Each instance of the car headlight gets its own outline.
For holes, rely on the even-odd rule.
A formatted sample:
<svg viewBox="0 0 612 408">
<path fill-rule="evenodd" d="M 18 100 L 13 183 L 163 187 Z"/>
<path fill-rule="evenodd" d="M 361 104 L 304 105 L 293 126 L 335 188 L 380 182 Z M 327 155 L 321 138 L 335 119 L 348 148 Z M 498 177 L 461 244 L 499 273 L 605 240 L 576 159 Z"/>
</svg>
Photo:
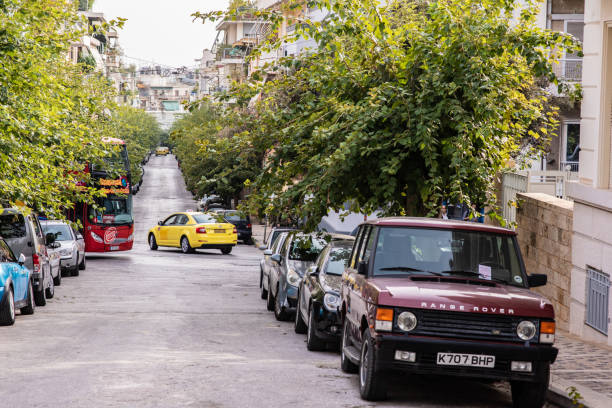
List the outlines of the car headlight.
<svg viewBox="0 0 612 408">
<path fill-rule="evenodd" d="M 337 310 L 340 305 L 340 298 L 337 294 L 333 293 L 326 293 L 323 300 L 324 300 L 324 304 L 326 308 L 332 311 L 333 311 Z"/>
<path fill-rule="evenodd" d="M 407 311 L 403 311 L 405 312 L 400 313 L 397 319 L 397 323 L 399 328 L 404 331 L 408 332 L 413 330 L 417 325 L 417 319 L 414 313 Z"/>
<path fill-rule="evenodd" d="M 69 249 L 61 249 L 59 252 L 60 255 L 63 256 L 67 256 L 71 255 L 71 250 Z"/>
<path fill-rule="evenodd" d="M 289 269 L 287 276 L 287 282 L 291 285 L 296 287 L 298 286 L 301 279 L 301 278 L 298 273 L 293 270 L 294 269 Z"/>
<path fill-rule="evenodd" d="M 537 330 L 535 324 L 531 321 L 521 321 L 517 327 L 517 334 L 520 339 L 527 341 L 532 339 L 535 337 Z"/>
</svg>

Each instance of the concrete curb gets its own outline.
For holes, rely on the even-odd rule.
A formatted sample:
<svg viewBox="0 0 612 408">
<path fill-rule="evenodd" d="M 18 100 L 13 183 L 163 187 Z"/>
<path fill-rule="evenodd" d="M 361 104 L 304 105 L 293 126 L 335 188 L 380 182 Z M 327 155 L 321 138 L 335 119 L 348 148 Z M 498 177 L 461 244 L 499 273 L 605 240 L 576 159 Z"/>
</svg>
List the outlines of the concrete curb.
<svg viewBox="0 0 612 408">
<path fill-rule="evenodd" d="M 575 408 L 581 406 L 585 408 L 608 408 L 612 407 L 612 399 L 603 394 L 583 385 L 570 382 L 552 373 L 551 376 L 551 382 L 548 394 L 548 400 L 553 403 L 563 408 Z M 578 404 L 574 404 L 568 396 L 568 391 L 571 387 L 575 388 L 578 394 L 582 397 L 578 402 Z"/>
</svg>

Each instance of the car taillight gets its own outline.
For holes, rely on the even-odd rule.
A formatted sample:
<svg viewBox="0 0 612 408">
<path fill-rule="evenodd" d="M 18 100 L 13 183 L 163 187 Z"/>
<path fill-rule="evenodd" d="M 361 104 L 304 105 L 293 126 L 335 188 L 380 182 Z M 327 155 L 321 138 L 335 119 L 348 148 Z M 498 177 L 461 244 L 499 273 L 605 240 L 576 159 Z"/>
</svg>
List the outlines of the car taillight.
<svg viewBox="0 0 612 408">
<path fill-rule="evenodd" d="M 247 229 L 251 229 L 252 227 L 252 225 L 251 224 L 247 224 Z"/>
<path fill-rule="evenodd" d="M 35 272 L 39 272 L 40 270 L 40 259 L 38 254 L 36 253 L 35 252 L 32 256 L 34 273 Z"/>
<path fill-rule="evenodd" d="M 234 226 L 233 231 L 233 233 L 236 234 L 237 232 L 237 230 Z"/>
<path fill-rule="evenodd" d="M 196 229 L 196 233 L 201 234 L 206 234 L 207 232 L 205 227 L 200 227 Z"/>
</svg>

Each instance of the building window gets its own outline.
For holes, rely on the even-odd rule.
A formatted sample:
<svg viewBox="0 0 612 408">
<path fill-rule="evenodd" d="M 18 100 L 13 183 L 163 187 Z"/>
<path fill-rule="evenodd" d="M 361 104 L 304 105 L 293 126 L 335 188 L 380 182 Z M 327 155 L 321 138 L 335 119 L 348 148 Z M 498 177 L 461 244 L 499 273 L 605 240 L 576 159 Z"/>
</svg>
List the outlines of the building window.
<svg viewBox="0 0 612 408">
<path fill-rule="evenodd" d="M 607 336 L 608 330 L 609 293 L 610 283 L 610 277 L 602 272 L 587 266 L 587 288 L 586 307 L 587 311 L 586 324 Z"/>
<path fill-rule="evenodd" d="M 564 122 L 563 125 L 562 132 L 563 140 L 561 156 L 561 170 L 566 170 L 569 165 L 569 170 L 573 172 L 577 172 L 579 167 L 580 141 L 580 124 L 577 120 L 573 122 Z"/>
</svg>

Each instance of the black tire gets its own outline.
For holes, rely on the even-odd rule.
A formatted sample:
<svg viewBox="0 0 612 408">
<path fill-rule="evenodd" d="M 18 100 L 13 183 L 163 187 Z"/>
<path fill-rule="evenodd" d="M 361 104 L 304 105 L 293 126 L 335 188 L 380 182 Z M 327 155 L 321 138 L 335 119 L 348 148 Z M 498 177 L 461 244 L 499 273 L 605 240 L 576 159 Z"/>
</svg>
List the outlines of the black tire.
<svg viewBox="0 0 612 408">
<path fill-rule="evenodd" d="M 193 250 L 190 245 L 188 238 L 186 236 L 182 236 L 180 242 L 181 246 L 181 250 L 184 254 L 188 254 L 193 252 Z"/>
<path fill-rule="evenodd" d="M 231 253 L 232 251 L 232 247 L 225 247 L 227 248 L 222 248 L 221 250 L 222 254 L 227 255 Z"/>
<path fill-rule="evenodd" d="M 343 372 L 353 374 L 358 372 L 358 365 L 354 364 L 351 360 L 349 360 L 344 351 L 344 348 L 350 346 L 351 344 L 348 333 L 349 325 L 348 319 L 345 318 L 343 325 L 343 332 L 341 344 L 340 349 L 341 347 L 341 369 Z"/>
<path fill-rule="evenodd" d="M 45 296 L 47 299 L 51 299 L 54 297 L 54 293 L 55 287 L 53 278 L 51 278 L 49 287 L 45 289 Z"/>
<path fill-rule="evenodd" d="M 300 300 L 301 294 L 302 293 L 298 292 L 298 299 L 294 323 L 294 329 L 295 333 L 300 334 L 306 334 L 308 329 L 302 317 L 301 312 Z"/>
<path fill-rule="evenodd" d="M 289 320 L 289 314 L 286 310 L 280 303 L 280 298 L 278 295 L 279 289 L 277 286 L 277 295 L 275 296 L 274 303 L 274 312 L 275 318 L 279 321 L 285 321 Z"/>
<path fill-rule="evenodd" d="M 86 270 L 86 255 L 84 254 L 82 262 L 79 265 L 79 270 Z"/>
<path fill-rule="evenodd" d="M 384 379 L 383 373 L 375 370 L 376 364 L 376 357 L 374 351 L 374 343 L 369 331 L 370 330 L 366 328 L 364 332 L 361 353 L 361 359 L 359 367 L 359 382 L 360 394 L 363 399 L 370 401 L 378 401 L 386 399 L 386 385 Z"/>
<path fill-rule="evenodd" d="M 550 370 L 550 364 L 547 362 L 541 362 L 538 371 L 538 382 L 531 382 L 511 381 L 511 389 L 513 404 L 513 408 L 541 408 L 545 402 L 549 384 Z"/>
<path fill-rule="evenodd" d="M 148 240 L 150 249 L 153 250 L 157 250 L 158 248 L 158 246 L 154 235 L 152 234 L 150 234 Z"/>
<path fill-rule="evenodd" d="M 79 253 L 76 254 L 76 258 L 75 265 L 71 268 L 70 272 L 71 276 L 75 277 L 79 276 L 80 272 L 79 273 L 80 269 L 78 264 L 77 264 L 79 257 Z"/>
<path fill-rule="evenodd" d="M 58 271 L 58 275 L 55 277 L 53 279 L 54 286 L 61 286 L 62 273 L 61 272 L 61 266 Z"/>
<path fill-rule="evenodd" d="M 27 300 L 27 305 L 24 307 L 20 309 L 22 315 L 30 315 L 34 314 L 36 305 L 35 304 L 34 297 L 34 293 L 33 286 L 31 281 L 29 281 L 28 295 Z"/>
<path fill-rule="evenodd" d="M 307 334 L 307 349 L 310 351 L 321 351 L 325 349 L 326 344 L 324 340 L 317 336 L 315 328 L 317 323 L 315 319 L 314 306 L 311 305 L 309 312 L 309 318 Z"/>
<path fill-rule="evenodd" d="M 12 287 L 10 287 L 7 293 L 4 301 L 0 306 L 0 326 L 12 326 L 15 322 L 15 315 L 14 296 Z"/>
<path fill-rule="evenodd" d="M 45 290 L 41 290 L 39 291 L 35 291 L 34 294 L 35 305 L 38 306 L 45 306 L 46 304 Z"/>
<path fill-rule="evenodd" d="M 275 301 L 271 288 L 270 282 L 268 279 L 268 290 L 266 306 L 268 311 L 274 311 L 274 307 Z"/>
<path fill-rule="evenodd" d="M 263 272 L 260 268 L 260 285 L 261 291 L 260 296 L 261 294 L 261 299 L 267 299 L 268 293 L 268 292 L 265 288 L 263 282 Z"/>
</svg>

